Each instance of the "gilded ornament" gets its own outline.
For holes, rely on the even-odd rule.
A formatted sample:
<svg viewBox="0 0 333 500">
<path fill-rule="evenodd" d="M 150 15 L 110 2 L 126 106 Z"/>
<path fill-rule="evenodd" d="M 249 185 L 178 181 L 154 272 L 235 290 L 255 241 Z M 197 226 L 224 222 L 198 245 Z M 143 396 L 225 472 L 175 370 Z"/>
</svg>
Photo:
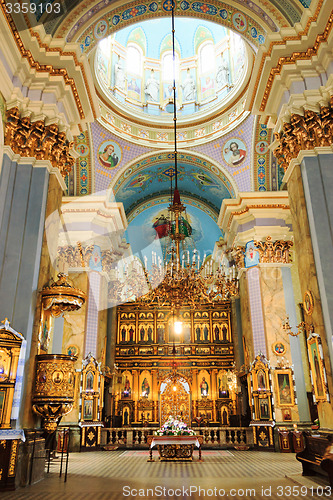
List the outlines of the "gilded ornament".
<svg viewBox="0 0 333 500">
<path fill-rule="evenodd" d="M 281 341 L 277 341 L 272 345 L 272 349 L 273 353 L 277 355 L 278 356 L 283 356 L 286 352 L 286 345 L 282 342 Z"/>
<path fill-rule="evenodd" d="M 77 358 L 63 354 L 43 354 L 37 356 L 35 384 L 32 400 L 33 408 L 34 412 L 43 417 L 45 421 L 43 426 L 47 432 L 52 432 L 56 429 L 59 418 L 68 413 L 72 410 L 74 401 L 75 375 L 75 371 L 74 364 Z"/>
<path fill-rule="evenodd" d="M 314 301 L 313 296 L 310 290 L 306 290 L 304 294 L 303 301 L 303 308 L 305 313 L 310 316 L 312 315 L 314 307 Z"/>
<path fill-rule="evenodd" d="M 286 264 L 291 262 L 290 253 L 290 249 L 294 244 L 290 241 L 278 240 L 273 243 L 271 236 L 267 236 L 265 242 L 258 241 L 254 241 L 254 245 L 258 248 L 259 254 L 259 259 L 260 263 L 282 263 Z"/>
<path fill-rule="evenodd" d="M 279 143 L 274 152 L 279 164 L 283 167 L 284 171 L 287 170 L 291 160 L 297 158 L 300 151 L 307 150 L 313 150 L 314 148 L 331 146 L 333 142 L 333 97 L 332 95 L 330 105 L 321 107 L 319 113 L 305 109 L 304 115 L 292 114 L 290 119 L 290 123 L 284 123 L 282 132 L 275 133 L 275 138 Z"/>
<path fill-rule="evenodd" d="M 59 268 L 78 267 L 89 267 L 89 262 L 94 250 L 94 245 L 88 245 L 84 248 L 80 242 L 78 242 L 77 245 L 70 245 L 63 247 L 58 247 L 58 264 Z M 119 257 L 113 252 L 109 250 L 101 250 L 101 258 L 102 268 L 104 272 L 110 272 L 112 268 L 112 263 L 116 261 Z"/>
<path fill-rule="evenodd" d="M 52 278 L 49 283 L 43 287 L 41 294 L 42 296 L 42 301 L 44 310 L 50 310 L 53 317 L 61 316 L 64 313 L 75 311 L 81 308 L 85 301 L 86 295 L 82 290 L 75 288 L 73 282 L 68 277 L 68 276 L 62 273 L 58 273 L 58 280 L 54 281 Z"/>
<path fill-rule="evenodd" d="M 65 177 L 70 173 L 76 159 L 69 153 L 73 146 L 73 142 L 69 142 L 66 138 L 65 132 L 60 132 L 57 124 L 51 124 L 46 126 L 44 121 L 40 120 L 32 122 L 30 116 L 20 117 L 19 109 L 16 107 L 7 111 L 7 119 L 5 133 L 5 145 L 10 146 L 13 152 L 25 157 L 33 157 L 39 160 L 46 160 L 50 161 L 53 167 L 58 168 L 62 176 Z"/>
<path fill-rule="evenodd" d="M 16 461 L 18 449 L 18 440 L 13 440 L 12 443 L 11 453 L 9 462 L 8 473 L 8 477 L 11 476 L 15 476 Z"/>
</svg>

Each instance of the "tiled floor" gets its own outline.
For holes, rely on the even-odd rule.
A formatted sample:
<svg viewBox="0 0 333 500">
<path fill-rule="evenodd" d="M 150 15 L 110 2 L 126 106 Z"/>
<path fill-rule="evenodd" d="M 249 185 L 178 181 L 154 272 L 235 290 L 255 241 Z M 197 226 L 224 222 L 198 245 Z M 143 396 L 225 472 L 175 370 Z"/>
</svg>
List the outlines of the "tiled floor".
<svg viewBox="0 0 333 500">
<path fill-rule="evenodd" d="M 68 479 L 66 483 L 59 476 L 59 461 L 53 462 L 49 473 L 44 480 L 34 485 L 11 492 L 1 494 L 2 500 L 95 500 L 156 499 L 184 499 L 199 500 L 208 498 L 217 499 L 222 498 L 247 499 L 252 498 L 257 500 L 270 499 L 307 499 L 330 498 L 327 481 L 316 478 L 301 477 L 301 464 L 295 460 L 295 454 L 287 454 L 246 451 L 218 452 L 203 454 L 204 461 L 200 463 L 196 454 L 194 462 L 159 462 L 154 453 L 155 462 L 148 464 L 146 455 L 138 453 L 130 454 L 121 450 L 85 453 L 74 453 L 70 455 Z"/>
</svg>

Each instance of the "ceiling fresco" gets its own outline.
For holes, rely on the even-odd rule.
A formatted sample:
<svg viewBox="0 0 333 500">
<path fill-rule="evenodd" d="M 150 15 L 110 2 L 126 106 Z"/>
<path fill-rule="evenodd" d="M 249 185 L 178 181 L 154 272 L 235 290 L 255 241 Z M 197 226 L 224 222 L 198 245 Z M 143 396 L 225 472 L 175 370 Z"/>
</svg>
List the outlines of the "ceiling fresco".
<svg viewBox="0 0 333 500">
<path fill-rule="evenodd" d="M 137 204 L 141 202 L 162 194 L 166 195 L 170 194 L 171 179 L 174 187 L 174 178 L 175 172 L 172 159 L 171 161 L 143 169 L 139 172 L 131 176 L 114 192 L 116 200 L 123 202 L 126 213 L 130 212 Z M 218 213 L 220 209 L 221 203 L 224 198 L 230 198 L 231 194 L 227 187 L 218 176 L 210 172 L 197 166 L 184 163 L 180 160 L 178 163 L 178 186 L 181 196 L 184 195 L 190 196 L 198 200 L 202 200 L 209 205 Z"/>
<path fill-rule="evenodd" d="M 146 21 L 118 30 L 115 34 L 101 40 L 98 45 L 94 62 L 94 69 L 96 76 L 96 84 L 102 100 L 110 103 L 111 107 L 116 104 L 121 105 L 123 111 L 127 106 L 131 114 L 138 115 L 138 118 L 149 115 L 153 116 L 155 121 L 159 115 L 163 120 L 172 122 L 172 115 L 165 108 L 173 96 L 173 69 L 175 69 L 177 115 L 178 119 L 184 117 L 188 118 L 212 109 L 216 109 L 235 101 L 250 75 L 247 69 L 253 58 L 248 59 L 247 52 L 242 37 L 218 24 L 199 19 L 177 18 L 175 22 L 175 61 L 172 60 L 172 44 L 170 18 L 163 18 Z"/>
<path fill-rule="evenodd" d="M 125 234 L 128 243 L 130 243 L 133 254 L 138 256 L 143 261 L 144 254 L 148 260 L 151 258 L 151 249 L 159 247 L 163 253 L 167 238 L 158 239 L 157 234 L 153 226 L 154 222 L 162 215 L 166 216 L 168 213 L 169 202 L 163 202 L 154 206 L 150 206 L 138 214 L 129 224 Z M 190 238 L 186 238 L 186 243 L 192 253 L 194 248 L 199 252 L 201 261 L 206 253 L 206 257 L 213 252 L 215 244 L 223 235 L 216 223 L 209 215 L 197 207 L 188 205 L 186 208 L 187 215 L 187 219 L 192 228 L 192 234 Z"/>
<path fill-rule="evenodd" d="M 116 8 L 111 6 L 112 0 L 98 0 L 94 2 L 87 0 L 79 2 L 66 0 L 65 15 L 45 24 L 47 32 L 54 34 L 58 37 L 66 37 L 68 41 L 77 40 L 79 34 L 83 34 L 82 38 L 83 42 L 90 30 L 93 37 L 95 31 L 90 29 L 91 24 L 95 29 L 97 23 L 102 19 L 106 21 L 105 32 L 115 30 L 120 25 L 129 24 L 133 18 L 137 21 L 150 17 L 159 17 L 167 12 L 167 2 L 157 2 L 157 1 L 122 3 L 122 8 L 117 4 Z M 258 23 L 253 19 L 259 20 L 259 25 L 263 26 L 266 32 L 277 31 L 282 27 L 291 26 L 296 22 L 300 20 L 303 10 L 311 4 L 311 0 L 268 0 L 264 2 L 257 0 L 233 0 L 232 5 L 221 2 L 212 1 L 203 8 L 204 3 L 198 2 L 193 3 L 183 0 L 177 7 L 176 15 L 182 14 L 192 16 L 195 12 L 198 17 L 214 20 L 214 16 L 223 24 L 232 26 L 232 17 L 235 12 L 241 12 L 246 18 L 246 22 L 253 26 Z"/>
<path fill-rule="evenodd" d="M 155 197 L 140 203 L 127 214 L 127 220 L 130 224 L 137 216 L 148 208 L 163 204 L 170 205 L 171 198 L 169 193 L 168 195 Z M 206 213 L 211 219 L 217 223 L 219 215 L 219 212 L 217 212 L 210 206 L 202 200 L 199 200 L 187 195 L 182 194 L 181 200 L 185 207 L 193 206 Z"/>
</svg>

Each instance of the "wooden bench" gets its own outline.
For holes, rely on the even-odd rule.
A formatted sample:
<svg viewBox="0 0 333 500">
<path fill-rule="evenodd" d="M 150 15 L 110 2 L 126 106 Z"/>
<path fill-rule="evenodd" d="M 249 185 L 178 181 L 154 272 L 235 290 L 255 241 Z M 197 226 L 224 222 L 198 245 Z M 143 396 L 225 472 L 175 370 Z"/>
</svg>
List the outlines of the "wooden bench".
<svg viewBox="0 0 333 500">
<path fill-rule="evenodd" d="M 304 450 L 296 454 L 296 458 L 302 463 L 304 477 L 316 474 L 328 475 L 329 481 L 332 488 L 333 486 L 333 453 L 331 452 L 332 444 L 332 437 L 324 436 L 313 436 L 307 433 L 304 434 L 305 442 L 305 446 Z"/>
</svg>

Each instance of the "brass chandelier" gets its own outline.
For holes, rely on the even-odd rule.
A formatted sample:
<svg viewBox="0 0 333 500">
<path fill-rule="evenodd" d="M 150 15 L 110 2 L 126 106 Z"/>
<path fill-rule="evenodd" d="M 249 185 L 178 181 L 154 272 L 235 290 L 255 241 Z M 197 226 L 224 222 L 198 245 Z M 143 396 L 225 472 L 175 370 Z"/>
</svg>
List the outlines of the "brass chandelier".
<svg viewBox="0 0 333 500">
<path fill-rule="evenodd" d="M 213 304 L 221 302 L 238 295 L 239 289 L 238 273 L 236 266 L 229 267 L 211 260 L 205 261 L 205 256 L 201 263 L 198 252 L 194 250 L 192 259 L 189 250 L 185 248 L 189 225 L 185 218 L 186 210 L 181 201 L 178 186 L 177 141 L 176 76 L 175 66 L 175 33 L 174 14 L 175 2 L 172 0 L 172 42 L 173 64 L 173 99 L 169 100 L 168 109 L 173 105 L 174 139 L 174 155 L 175 185 L 173 191 L 171 186 L 171 202 L 168 208 L 170 215 L 167 221 L 169 242 L 163 259 L 153 252 L 151 269 L 148 270 L 146 257 L 144 257 L 144 266 L 139 259 L 133 258 L 132 262 L 116 270 L 116 279 L 111 283 L 110 292 L 113 302 L 120 303 L 131 299 L 144 306 L 169 306 L 178 314 L 179 309 L 184 306 L 189 306 L 194 309 L 205 303 Z"/>
</svg>

